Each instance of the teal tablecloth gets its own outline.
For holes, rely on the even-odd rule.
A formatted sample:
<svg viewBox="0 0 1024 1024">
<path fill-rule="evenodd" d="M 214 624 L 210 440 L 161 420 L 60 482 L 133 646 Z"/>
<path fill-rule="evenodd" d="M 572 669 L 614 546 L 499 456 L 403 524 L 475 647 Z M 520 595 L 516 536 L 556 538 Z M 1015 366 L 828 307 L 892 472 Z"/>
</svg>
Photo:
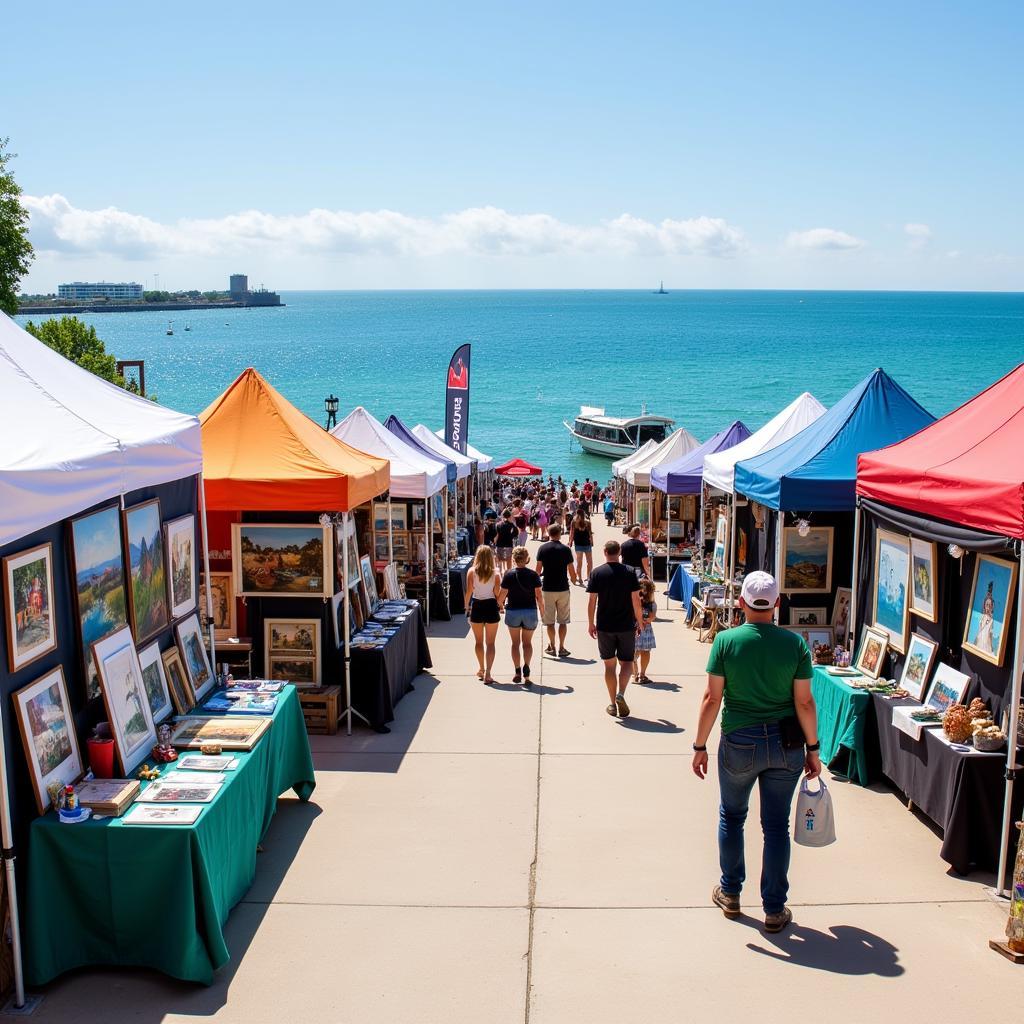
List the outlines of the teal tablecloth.
<svg viewBox="0 0 1024 1024">
<path fill-rule="evenodd" d="M 845 755 L 844 775 L 862 785 L 867 785 L 869 780 L 868 760 L 865 748 L 865 723 L 871 704 L 871 696 L 867 691 L 853 688 L 842 678 L 829 675 L 824 668 L 815 666 L 812 682 L 812 691 L 817 707 L 819 739 L 821 746 L 820 756 L 823 763 L 830 766 L 836 761 L 837 768 L 841 765 L 840 756 Z"/>
<path fill-rule="evenodd" d="M 24 929 L 26 977 L 30 985 L 41 985 L 69 969 L 96 965 L 149 966 L 176 978 L 211 984 L 214 971 L 230 960 L 223 929 L 231 909 L 243 897 L 255 877 L 257 846 L 270 825 L 279 795 L 293 788 L 301 800 L 308 800 L 315 786 L 312 758 L 301 709 L 294 687 L 284 689 L 270 728 L 251 753 L 238 753 L 239 764 L 193 826 L 132 826 L 111 818 L 63 826 L 52 812 L 32 823 L 27 868 L 27 910 Z"/>
</svg>

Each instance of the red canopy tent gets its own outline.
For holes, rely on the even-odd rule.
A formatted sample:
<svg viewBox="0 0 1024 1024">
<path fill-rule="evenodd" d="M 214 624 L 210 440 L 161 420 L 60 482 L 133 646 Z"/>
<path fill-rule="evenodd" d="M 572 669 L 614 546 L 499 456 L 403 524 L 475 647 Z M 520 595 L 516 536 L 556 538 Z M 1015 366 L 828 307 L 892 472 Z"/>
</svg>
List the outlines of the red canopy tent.
<svg viewBox="0 0 1024 1024">
<path fill-rule="evenodd" d="M 494 473 L 504 476 L 521 477 L 542 476 L 542 469 L 529 463 L 522 459 L 516 458 L 496 468 Z"/>
</svg>

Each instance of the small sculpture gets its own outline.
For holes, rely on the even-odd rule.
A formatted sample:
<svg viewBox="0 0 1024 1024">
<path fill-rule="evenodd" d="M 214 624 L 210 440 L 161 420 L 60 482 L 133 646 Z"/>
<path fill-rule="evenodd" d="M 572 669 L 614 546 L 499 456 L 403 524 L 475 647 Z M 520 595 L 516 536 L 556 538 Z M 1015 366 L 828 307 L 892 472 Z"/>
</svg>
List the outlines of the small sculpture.
<svg viewBox="0 0 1024 1024">
<path fill-rule="evenodd" d="M 176 761 L 178 757 L 177 752 L 171 743 L 171 731 L 168 725 L 165 723 L 159 726 L 157 733 L 158 739 L 157 744 L 153 747 L 151 753 L 155 760 L 162 763 L 170 763 Z"/>
<path fill-rule="evenodd" d="M 950 706 L 943 717 L 943 729 L 949 739 L 955 743 L 963 743 L 972 737 L 971 721 L 967 709 L 963 704 L 958 703 Z"/>
</svg>

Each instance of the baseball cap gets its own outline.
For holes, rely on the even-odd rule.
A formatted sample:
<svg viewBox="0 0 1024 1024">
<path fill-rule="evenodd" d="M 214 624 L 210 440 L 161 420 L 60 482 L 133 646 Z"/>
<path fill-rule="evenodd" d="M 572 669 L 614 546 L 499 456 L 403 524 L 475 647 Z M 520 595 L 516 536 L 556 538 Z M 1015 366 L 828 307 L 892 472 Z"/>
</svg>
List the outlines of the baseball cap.
<svg viewBox="0 0 1024 1024">
<path fill-rule="evenodd" d="M 775 579 L 771 574 L 761 571 L 756 571 L 748 574 L 744 579 L 741 591 L 742 598 L 747 605 L 753 609 L 760 610 L 766 610 L 774 607 L 779 595 L 778 585 Z"/>
</svg>

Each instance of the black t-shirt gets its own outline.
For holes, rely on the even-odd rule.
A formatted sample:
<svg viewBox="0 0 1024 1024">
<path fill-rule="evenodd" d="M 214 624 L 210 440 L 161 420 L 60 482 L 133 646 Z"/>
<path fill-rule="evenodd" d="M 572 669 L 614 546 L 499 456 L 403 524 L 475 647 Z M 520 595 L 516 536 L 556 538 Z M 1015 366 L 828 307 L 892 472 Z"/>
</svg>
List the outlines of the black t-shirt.
<svg viewBox="0 0 1024 1024">
<path fill-rule="evenodd" d="M 531 609 L 536 608 L 536 599 L 535 590 L 541 586 L 541 580 L 537 573 L 531 569 L 523 567 L 519 567 L 505 573 L 501 581 L 501 587 L 508 592 L 506 602 L 506 609 Z"/>
<path fill-rule="evenodd" d="M 648 550 L 646 544 L 638 538 L 629 538 L 621 544 L 621 548 L 620 555 L 622 564 L 633 567 L 639 570 L 643 570 L 643 559 L 648 557 Z"/>
<path fill-rule="evenodd" d="M 518 535 L 518 531 L 516 525 L 510 520 L 502 520 L 497 529 L 496 536 L 496 546 L 502 548 L 510 548 L 514 546 Z"/>
<path fill-rule="evenodd" d="M 484 541 L 488 544 L 493 544 L 496 536 L 497 526 L 493 521 L 488 520 L 484 527 Z"/>
<path fill-rule="evenodd" d="M 537 559 L 543 569 L 543 591 L 548 592 L 560 592 L 569 590 L 569 583 L 567 567 L 573 563 L 573 556 L 571 550 L 565 545 L 558 541 L 546 541 L 538 550 Z"/>
<path fill-rule="evenodd" d="M 573 530 L 573 542 L 575 546 L 592 546 L 592 539 L 591 528 L 588 520 L 585 526 L 580 526 L 574 523 Z"/>
<path fill-rule="evenodd" d="M 621 563 L 606 563 L 594 569 L 589 578 L 587 592 L 598 595 L 596 627 L 600 632 L 623 632 L 635 629 L 636 619 L 631 596 L 640 589 L 639 579 L 631 569 Z"/>
</svg>

